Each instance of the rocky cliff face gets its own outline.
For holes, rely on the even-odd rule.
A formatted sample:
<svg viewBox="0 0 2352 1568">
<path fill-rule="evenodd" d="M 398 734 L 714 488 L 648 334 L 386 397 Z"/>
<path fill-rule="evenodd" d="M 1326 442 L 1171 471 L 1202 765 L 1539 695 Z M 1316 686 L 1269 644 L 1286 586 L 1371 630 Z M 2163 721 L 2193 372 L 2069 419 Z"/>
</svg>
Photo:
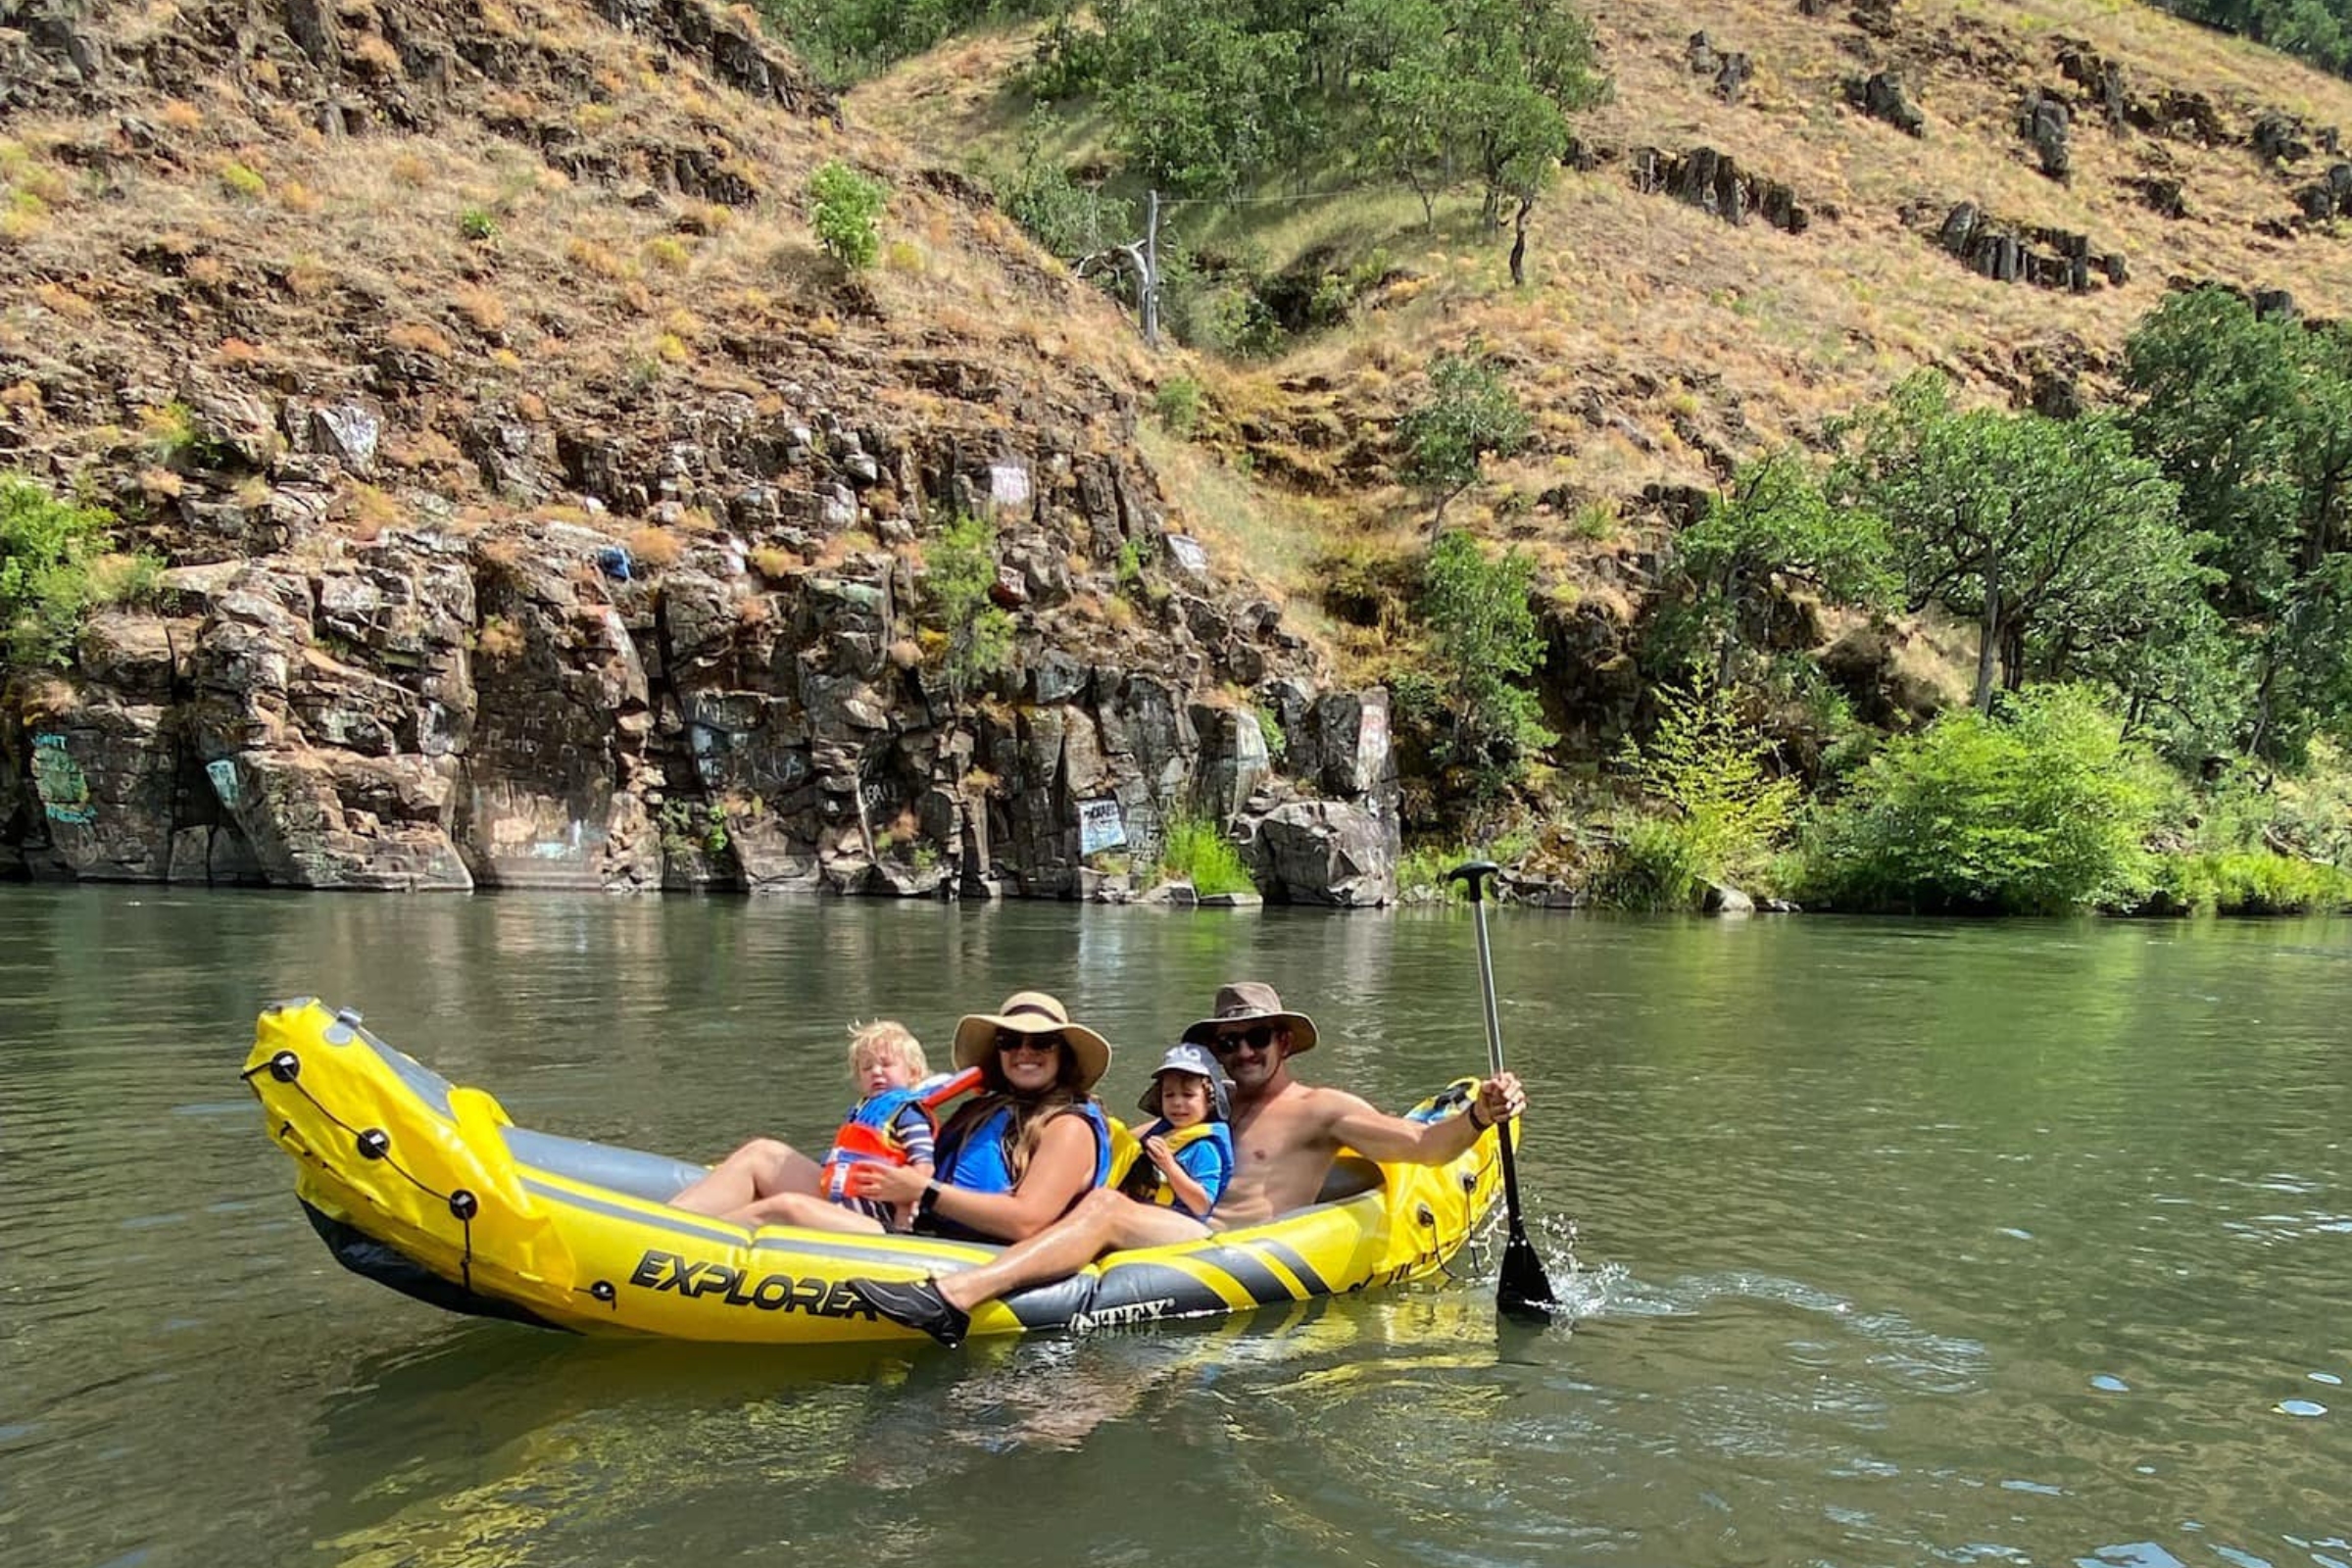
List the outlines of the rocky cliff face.
<svg viewBox="0 0 2352 1568">
<path fill-rule="evenodd" d="M 1107 300 L 1038 259 L 965 178 L 843 126 L 836 105 L 745 19 L 691 0 L 368 0 L 181 4 L 170 25 L 60 0 L 0 0 L 0 92 L 14 220 L 0 245 L 0 464 L 106 498 L 136 541 L 174 563 L 159 604 L 91 623 L 70 669 L 17 682 L 0 709 L 0 875 L 356 889 L 672 889 L 1119 897 L 1153 864 L 1171 814 L 1196 811 L 1235 827 L 1274 897 L 1373 904 L 1393 896 L 1396 792 L 1383 696 L 1331 691 L 1323 662 L 1241 574 L 1188 535 L 1133 443 L 1135 411 L 1156 371 Z M 997 601 L 1016 626 L 1009 667 L 954 692 L 924 555 L 944 526 L 977 514 L 996 530 Z M 810 167 L 839 156 L 885 176 L 893 189 L 884 267 L 853 277 L 816 253 L 796 201 Z"/>
<path fill-rule="evenodd" d="M 860 504 L 792 480 L 790 425 L 778 432 L 779 470 L 752 481 L 809 499 L 810 526 L 697 537 L 668 567 L 650 567 L 597 529 L 560 521 L 391 528 L 365 542 L 307 535 L 286 552 L 170 572 L 164 614 L 107 614 L 88 627 L 71 675 L 22 688 L 0 731 L 0 822 L 21 868 L 47 877 L 376 890 L 669 889 L 1118 898 L 1138 886 L 1179 810 L 1237 822 L 1274 896 L 1345 905 L 1393 898 L 1396 794 L 1384 693 L 1332 693 L 1272 606 L 1216 590 L 1192 540 L 1168 536 L 1147 475 L 1114 460 L 1009 454 L 967 466 L 836 431 L 832 451 L 929 482 L 907 498 L 877 477 Z M 959 702 L 926 647 L 918 525 L 901 520 L 895 549 L 871 534 L 874 500 L 944 504 L 958 497 L 995 515 L 1005 563 L 997 590 L 1020 626 L 1013 665 Z M 1119 563 L 1142 587 L 1118 598 Z"/>
</svg>

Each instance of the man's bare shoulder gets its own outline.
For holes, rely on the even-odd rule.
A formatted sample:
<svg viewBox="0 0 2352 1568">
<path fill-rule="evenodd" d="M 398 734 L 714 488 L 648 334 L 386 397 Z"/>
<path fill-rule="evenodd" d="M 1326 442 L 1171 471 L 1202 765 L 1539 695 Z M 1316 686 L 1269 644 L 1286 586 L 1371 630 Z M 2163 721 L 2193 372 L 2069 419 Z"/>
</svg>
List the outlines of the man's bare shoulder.
<svg viewBox="0 0 2352 1568">
<path fill-rule="evenodd" d="M 1327 1126 L 1343 1117 L 1373 1108 L 1362 1098 L 1347 1091 L 1328 1086 L 1294 1083 L 1283 1107 L 1286 1114 L 1320 1127 Z"/>
</svg>

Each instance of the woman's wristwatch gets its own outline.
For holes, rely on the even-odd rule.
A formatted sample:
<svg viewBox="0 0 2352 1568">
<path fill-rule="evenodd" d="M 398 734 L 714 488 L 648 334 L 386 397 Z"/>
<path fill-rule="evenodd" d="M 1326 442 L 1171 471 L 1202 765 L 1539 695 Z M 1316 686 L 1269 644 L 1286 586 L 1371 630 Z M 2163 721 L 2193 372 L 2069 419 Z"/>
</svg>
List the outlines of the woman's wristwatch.
<svg viewBox="0 0 2352 1568">
<path fill-rule="evenodd" d="M 935 1180 L 927 1180 L 918 1200 L 915 1210 L 915 1217 L 921 1218 L 935 1215 L 942 1186 Z"/>
<path fill-rule="evenodd" d="M 1474 1099 L 1467 1104 L 1466 1115 L 1475 1133 L 1482 1134 L 1495 1124 L 1492 1121 L 1480 1121 L 1478 1102 Z"/>
</svg>

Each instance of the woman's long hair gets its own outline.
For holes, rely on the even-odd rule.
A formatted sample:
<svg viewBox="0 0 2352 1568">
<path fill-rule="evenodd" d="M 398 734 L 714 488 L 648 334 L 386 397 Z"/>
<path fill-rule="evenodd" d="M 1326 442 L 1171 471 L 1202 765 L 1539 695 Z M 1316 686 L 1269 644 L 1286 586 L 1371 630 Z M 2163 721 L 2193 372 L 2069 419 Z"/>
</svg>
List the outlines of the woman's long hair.
<svg viewBox="0 0 2352 1568">
<path fill-rule="evenodd" d="M 941 1136 L 943 1143 L 952 1137 L 958 1146 L 968 1132 L 1001 1107 L 1010 1107 L 1011 1118 L 1005 1141 L 1006 1166 L 1017 1189 L 1047 1126 L 1058 1114 L 1090 1102 L 1094 1098 L 1078 1089 L 1075 1079 L 1079 1070 L 1076 1055 L 1065 1039 L 1059 1045 L 1059 1064 L 1055 1083 L 1035 1099 L 1023 1099 L 1013 1091 L 1003 1075 L 1001 1059 L 993 1051 L 982 1062 L 982 1091 L 951 1117 Z"/>
</svg>

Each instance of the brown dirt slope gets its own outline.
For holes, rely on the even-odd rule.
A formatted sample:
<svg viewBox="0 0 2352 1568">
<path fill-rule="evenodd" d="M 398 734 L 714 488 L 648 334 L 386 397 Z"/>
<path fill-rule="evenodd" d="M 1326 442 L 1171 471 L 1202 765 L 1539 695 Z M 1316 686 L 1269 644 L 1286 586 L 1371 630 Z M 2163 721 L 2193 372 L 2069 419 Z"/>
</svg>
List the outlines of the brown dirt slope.
<svg viewBox="0 0 2352 1568">
<path fill-rule="evenodd" d="M 73 7 L 33 0 L 0 16 L 0 464 L 83 482 L 184 562 L 282 549 L 307 531 L 361 536 L 397 521 L 487 522 L 528 510 L 618 532 L 640 523 L 838 534 L 844 507 L 869 530 L 929 484 L 830 473 L 820 428 L 815 471 L 764 489 L 731 482 L 782 463 L 678 464 L 678 444 L 743 438 L 807 449 L 810 423 L 906 436 L 924 464 L 1018 455 L 1072 485 L 1106 463 L 1158 498 L 1126 450 L 1138 380 L 1155 373 L 1108 302 L 1050 266 L 956 172 L 854 125 L 742 7 L 725 13 L 694 0 L 303 0 Z M 892 186 L 878 267 L 849 278 L 818 251 L 802 208 L 808 172 L 835 156 L 879 174 Z M 381 420 L 369 453 L 304 415 L 349 403 Z"/>
<path fill-rule="evenodd" d="M 2109 386 L 2125 335 L 2171 286 L 2197 279 L 2290 292 L 2309 314 L 2334 315 L 2352 287 L 2352 215 L 2314 211 L 2352 123 L 2352 85 L 2126 0 L 1597 0 L 1591 6 L 1615 98 L 1579 121 L 1580 152 L 1534 214 L 1526 289 L 1509 285 L 1503 236 L 1483 233 L 1460 205 L 1427 236 L 1410 196 L 1378 188 L 1324 204 L 1254 206 L 1231 219 L 1190 220 L 1210 244 L 1257 252 L 1271 269 L 1327 244 L 1343 259 L 1380 244 L 1411 274 L 1375 293 L 1348 323 L 1258 368 L 1208 373 L 1218 406 L 1209 431 L 1333 537 L 1323 551 L 1290 549 L 1309 579 L 1362 554 L 1410 549 L 1410 499 L 1386 481 L 1392 426 L 1430 354 L 1477 339 L 1496 354 L 1538 415 L 1539 445 L 1448 519 L 1485 522 L 1548 556 L 1591 606 L 1638 601 L 1653 517 L 1715 484 L 1734 463 L 1779 442 L 1817 440 L 1823 424 L 1920 366 L 1941 367 L 1988 397 L 2057 407 Z M 974 86 L 1025 57 L 1025 39 L 965 41 L 850 95 L 849 112 L 939 148 L 1008 150 L 1023 107 Z M 2070 169 L 2052 178 L 2018 126 L 2026 96 L 2036 89 L 2068 110 Z M 1847 87 L 1885 70 L 1897 74 L 1924 121 L 1916 137 L 1853 105 Z M 2041 265 L 2056 287 L 1988 276 L 1937 243 L 1962 203 L 1993 223 L 1969 249 L 1982 270 Z M 1693 32 L 1719 54 L 1744 52 L 1753 74 L 1733 102 L 1691 62 Z M 1802 208 L 1802 231 L 1787 232 L 1762 208 L 1779 216 Z"/>
</svg>

